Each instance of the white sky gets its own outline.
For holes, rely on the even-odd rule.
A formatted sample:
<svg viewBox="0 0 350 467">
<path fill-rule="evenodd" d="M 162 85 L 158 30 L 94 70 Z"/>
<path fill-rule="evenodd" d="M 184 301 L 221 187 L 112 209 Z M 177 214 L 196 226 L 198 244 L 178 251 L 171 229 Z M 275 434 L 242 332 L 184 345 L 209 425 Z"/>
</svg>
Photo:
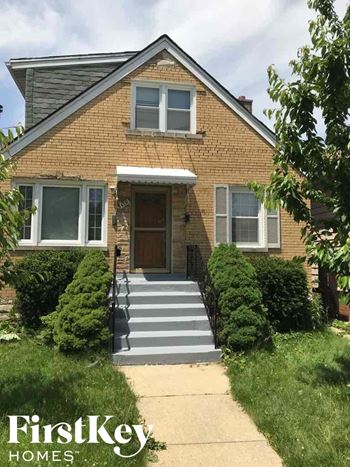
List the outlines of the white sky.
<svg viewBox="0 0 350 467">
<path fill-rule="evenodd" d="M 24 123 L 24 101 L 3 62 L 10 58 L 75 53 L 107 52 L 142 49 L 162 34 L 166 33 L 236 96 L 245 95 L 254 100 L 253 109 L 255 115 L 268 123 L 262 113 L 270 104 L 267 92 L 267 67 L 273 62 L 282 74 L 286 74 L 288 63 L 296 54 L 297 48 L 308 42 L 308 21 L 312 16 L 306 5 L 308 0 L 97 0 L 1 0 L 0 33 L 0 103 L 5 107 L 0 119 L 0 127 L 12 126 L 19 122 Z M 341 15 L 345 12 L 348 0 L 335 0 L 336 7 Z"/>
</svg>

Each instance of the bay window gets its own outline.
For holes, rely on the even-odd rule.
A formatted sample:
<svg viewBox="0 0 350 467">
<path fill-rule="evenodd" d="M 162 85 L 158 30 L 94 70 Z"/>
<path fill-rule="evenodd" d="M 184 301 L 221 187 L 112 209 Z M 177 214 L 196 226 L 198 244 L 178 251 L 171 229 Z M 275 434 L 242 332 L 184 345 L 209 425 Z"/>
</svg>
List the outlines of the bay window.
<svg viewBox="0 0 350 467">
<path fill-rule="evenodd" d="M 106 244 L 106 191 L 104 186 L 91 186 L 87 183 L 47 181 L 28 184 L 19 182 L 18 187 L 23 196 L 23 200 L 19 209 L 26 209 L 35 205 L 37 209 L 34 215 L 29 218 L 22 230 L 19 245 L 56 246 L 102 246 Z"/>
<path fill-rule="evenodd" d="M 156 130 L 164 132 L 180 132 L 195 133 L 195 87 L 192 86 L 162 83 L 142 82 L 133 81 L 132 118 L 132 129 Z"/>
<path fill-rule="evenodd" d="M 246 187 L 222 185 L 215 185 L 215 243 L 234 243 L 240 248 L 248 250 L 259 250 L 263 251 L 269 248 L 280 248 L 280 230 L 279 209 L 267 210 L 251 191 Z"/>
</svg>

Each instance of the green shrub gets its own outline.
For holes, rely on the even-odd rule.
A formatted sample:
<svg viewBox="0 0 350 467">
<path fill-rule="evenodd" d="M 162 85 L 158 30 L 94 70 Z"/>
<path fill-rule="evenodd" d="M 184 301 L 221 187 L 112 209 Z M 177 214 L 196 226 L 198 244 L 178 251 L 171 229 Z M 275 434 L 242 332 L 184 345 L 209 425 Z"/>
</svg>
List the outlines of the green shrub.
<svg viewBox="0 0 350 467">
<path fill-rule="evenodd" d="M 208 262 L 208 271 L 219 294 L 218 302 L 220 311 L 218 325 L 220 343 L 233 350 L 248 350 L 254 347 L 269 344 L 271 340 L 270 327 L 262 303 L 262 295 L 259 289 L 255 269 L 234 245 L 226 245 L 222 244 L 215 248 Z"/>
<path fill-rule="evenodd" d="M 16 298 L 15 309 L 20 315 L 25 326 L 30 327 L 38 327 L 41 323 L 40 318 L 54 311 L 58 304 L 59 296 L 63 293 L 67 286 L 72 280 L 74 274 L 85 253 L 84 250 L 78 249 L 66 251 L 47 251 L 35 252 L 30 254 L 16 264 L 13 284 L 16 291 Z"/>
<path fill-rule="evenodd" d="M 285 332 L 311 329 L 312 325 L 310 304 L 306 273 L 302 263 L 298 260 L 285 260 L 280 258 L 269 256 L 249 258 L 256 271 L 260 288 L 263 298 L 263 304 L 267 309 L 269 321 L 275 330 L 279 332 Z"/>
<path fill-rule="evenodd" d="M 315 330 L 319 330 L 325 328 L 328 323 L 328 317 L 322 298 L 321 294 L 317 293 L 314 293 L 311 298 L 310 305 L 310 313 L 311 327 Z"/>
<path fill-rule="evenodd" d="M 101 251 L 91 251 L 85 255 L 76 272 L 73 279 L 60 299 L 56 311 L 42 320 L 46 327 L 43 334 L 46 341 L 53 341 L 61 351 L 75 351 L 91 349 L 96 349 L 107 342 L 110 336 L 108 328 L 108 295 L 112 278 L 106 259 Z"/>
</svg>

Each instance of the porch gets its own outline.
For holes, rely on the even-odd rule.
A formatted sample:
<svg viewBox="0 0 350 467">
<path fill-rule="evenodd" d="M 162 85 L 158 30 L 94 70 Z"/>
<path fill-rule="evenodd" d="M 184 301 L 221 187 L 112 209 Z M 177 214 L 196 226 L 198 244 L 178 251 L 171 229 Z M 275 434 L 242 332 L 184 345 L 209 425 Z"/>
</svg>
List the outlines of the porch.
<svg viewBox="0 0 350 467">
<path fill-rule="evenodd" d="M 130 273 L 143 273 L 184 274 L 186 270 L 186 225 L 190 220 L 188 201 L 189 197 L 189 191 L 196 182 L 197 176 L 187 169 L 172 169 L 118 166 L 117 173 L 116 213 L 114 217 L 114 227 L 117 233 L 117 243 L 123 253 L 120 259 L 118 270 Z"/>
</svg>

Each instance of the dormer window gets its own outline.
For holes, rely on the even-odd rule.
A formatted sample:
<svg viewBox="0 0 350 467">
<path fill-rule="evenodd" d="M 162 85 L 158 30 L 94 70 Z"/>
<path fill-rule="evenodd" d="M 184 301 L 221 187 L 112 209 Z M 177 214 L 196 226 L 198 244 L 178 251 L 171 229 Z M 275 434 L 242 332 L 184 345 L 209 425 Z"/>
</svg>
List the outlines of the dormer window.
<svg viewBox="0 0 350 467">
<path fill-rule="evenodd" d="M 165 84 L 145 83 L 133 82 L 133 88 L 132 111 L 132 129 L 147 130 L 154 130 L 162 132 L 171 132 L 196 133 L 195 116 L 195 86 Z"/>
<path fill-rule="evenodd" d="M 135 124 L 136 128 L 153 129 L 159 129 L 159 116 L 160 90 L 159 88 L 145 87 L 141 87 L 137 86 L 136 91 Z"/>
<path fill-rule="evenodd" d="M 167 130 L 174 131 L 190 131 L 191 125 L 191 91 L 186 90 L 167 89 Z"/>
</svg>

